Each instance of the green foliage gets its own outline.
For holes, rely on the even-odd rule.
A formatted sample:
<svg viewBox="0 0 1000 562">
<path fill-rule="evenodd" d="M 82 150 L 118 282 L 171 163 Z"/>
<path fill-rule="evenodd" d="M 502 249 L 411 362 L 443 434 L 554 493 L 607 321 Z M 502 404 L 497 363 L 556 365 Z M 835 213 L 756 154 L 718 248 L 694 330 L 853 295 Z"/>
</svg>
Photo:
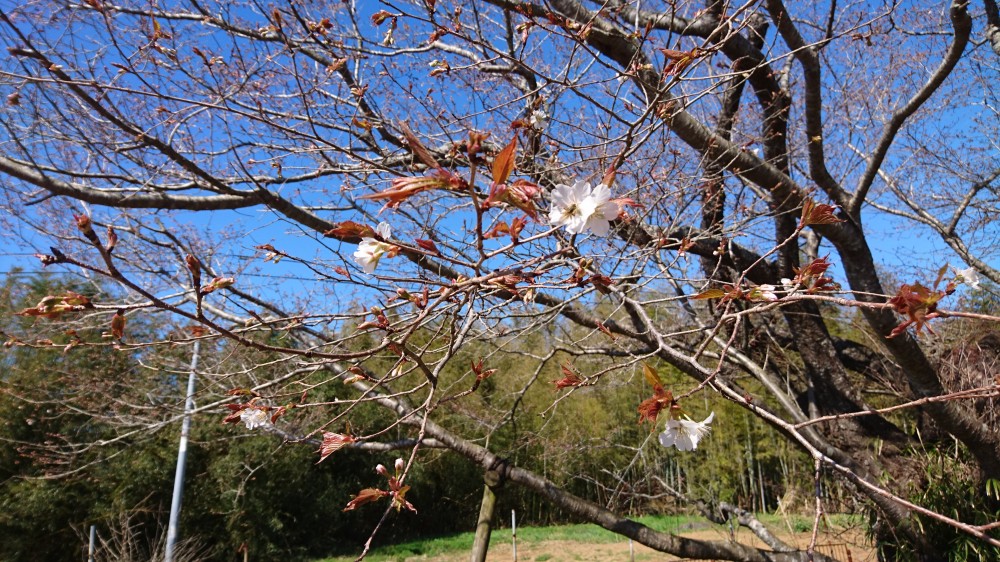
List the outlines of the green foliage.
<svg viewBox="0 0 1000 562">
<path fill-rule="evenodd" d="M 976 476 L 977 472 L 967 452 L 962 448 L 947 450 L 940 448 L 924 453 L 924 480 L 911 486 L 909 499 L 917 504 L 973 526 L 987 525 L 1000 519 L 1000 489 L 996 480 L 990 479 L 981 482 Z M 915 520 L 923 535 L 946 555 L 948 562 L 976 562 L 984 560 L 1000 560 L 1000 548 L 988 544 L 975 537 L 929 517 L 917 515 Z M 891 537 L 879 537 L 879 548 L 886 554 L 902 562 L 922 560 L 922 553 L 915 551 L 907 541 L 898 541 Z M 988 533 L 995 539 L 1000 539 L 1000 530 L 994 529 Z"/>
<path fill-rule="evenodd" d="M 60 321 L 12 317 L 11 313 L 31 305 L 51 292 L 67 289 L 93 295 L 93 287 L 69 284 L 44 275 L 20 283 L 14 274 L 5 281 L 0 302 L 4 333 L 11 337 L 20 328 L 30 324 L 40 340 L 3 348 L 2 392 L 0 396 L 0 438 L 5 444 L 0 453 L 0 560 L 70 559 L 79 555 L 79 535 L 85 526 L 131 501 L 130 507 L 140 504 L 155 488 L 140 489 L 144 484 L 157 481 L 163 470 L 162 463 L 118 460 L 131 468 L 130 480 L 117 481 L 99 460 L 120 451 L 119 446 L 83 448 L 75 445 L 115 439 L 117 430 L 105 421 L 115 417 L 115 406 L 131 388 L 123 382 L 137 379 L 134 359 L 103 344 L 97 326 L 79 328 L 75 334 L 82 343 L 65 352 L 63 347 L 71 341 Z M 75 470 L 91 464 L 88 471 Z M 140 451 L 146 443 L 136 443 Z"/>
<path fill-rule="evenodd" d="M 128 521 L 139 559 L 150 559 L 161 546 L 170 503 L 180 425 L 177 415 L 186 377 L 180 377 L 191 358 L 170 349 L 140 354 L 118 350 L 102 335 L 108 318 L 99 315 L 89 324 L 72 324 L 82 343 L 65 351 L 68 325 L 61 320 L 27 319 L 10 314 L 36 303 L 45 295 L 68 289 L 97 297 L 95 288 L 48 276 L 26 278 L 10 277 L 2 291 L 2 331 L 10 337 L 26 332 L 52 343 L 23 340 L 4 349 L 0 416 L 0 475 L 0 561 L 78 559 L 90 524 L 96 524 L 101 539 L 118 535 L 123 521 Z M 339 545 L 356 550 L 382 515 L 382 507 L 367 507 L 347 514 L 341 510 L 359 489 L 381 483 L 373 468 L 379 463 L 391 465 L 396 455 L 344 450 L 318 465 L 317 447 L 283 443 L 274 436 L 219 423 L 225 414 L 221 410 L 194 417 L 188 452 L 180 537 L 198 539 L 206 551 L 222 559 L 244 546 L 253 559 L 300 559 L 328 553 Z M 407 479 L 414 489 L 407 497 L 420 509 L 420 517 L 393 514 L 378 538 L 390 541 L 472 525 L 483 475 L 458 457 L 433 451 L 423 455 Z M 206 342 L 200 359 L 205 373 L 226 371 L 233 364 L 275 364 L 278 371 L 283 363 L 268 354 Z M 384 416 L 375 405 L 363 404 L 352 411 L 351 423 L 360 430 L 380 428 Z M 172 331 L 145 318 L 129 318 L 129 334 L 136 339 L 160 336 Z M 320 402 L 351 396 L 347 386 L 326 383 L 311 391 L 310 399 Z M 288 416 L 285 429 L 314 428 L 323 422 L 309 409 Z M 219 388 L 208 373 L 198 382 L 200 402 L 215 399 L 203 389 Z M 222 380 L 223 388 L 253 386 L 249 375 Z M 273 332 L 263 337 L 270 343 L 287 344 L 284 332 Z M 321 371 L 302 382 L 310 386 L 331 376 Z M 139 364 L 173 366 L 162 370 L 141 369 Z M 134 420 L 136 404 L 148 417 Z M 275 376 L 260 367 L 251 376 Z"/>
</svg>

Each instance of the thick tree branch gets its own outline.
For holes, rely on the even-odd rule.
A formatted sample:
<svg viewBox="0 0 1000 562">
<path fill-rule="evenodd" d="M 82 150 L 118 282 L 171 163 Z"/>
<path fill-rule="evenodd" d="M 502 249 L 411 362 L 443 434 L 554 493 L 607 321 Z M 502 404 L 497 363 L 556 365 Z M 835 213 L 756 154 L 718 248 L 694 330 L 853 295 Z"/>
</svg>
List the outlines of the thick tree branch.
<svg viewBox="0 0 1000 562">
<path fill-rule="evenodd" d="M 824 147 L 823 115 L 821 77 L 821 68 L 817 46 L 808 45 L 799 33 L 781 0 L 768 0 L 767 7 L 780 33 L 803 68 L 805 80 L 805 115 L 810 174 L 812 179 L 835 201 L 843 207 L 850 201 L 848 196 L 827 169 Z"/>
<path fill-rule="evenodd" d="M 994 53 L 1000 56 L 1000 10 L 995 0 L 984 0 L 985 9 L 987 21 L 985 32 L 986 37 L 989 42 Z"/>
<path fill-rule="evenodd" d="M 792 207 L 801 204 L 803 193 L 796 182 L 774 165 L 757 158 L 715 134 L 695 117 L 683 109 L 671 109 L 666 117 L 667 124 L 685 143 L 711 159 L 726 162 L 729 170 L 771 191 L 774 197 Z M 873 300 L 872 295 L 884 294 L 869 246 L 856 218 L 854 222 L 817 226 L 816 230 L 834 243 L 844 260 L 844 267 L 851 287 L 862 301 Z M 933 404 L 929 411 L 944 427 L 966 443 L 988 475 L 1000 475 L 1000 458 L 995 453 L 1000 447 L 1000 437 L 992 433 L 975 415 L 958 404 Z M 935 369 L 912 337 L 905 335 L 886 340 L 886 344 L 907 375 L 915 392 L 920 396 L 930 396 L 944 393 Z M 952 19 L 956 28 L 955 42 L 935 76 L 907 106 L 909 112 L 900 117 L 898 126 L 884 132 L 887 137 L 882 153 L 883 159 L 892 139 L 907 116 L 917 109 L 947 76 L 964 49 L 971 24 L 964 4 L 952 4 Z M 891 311 L 863 309 L 866 319 L 880 336 L 886 337 L 898 323 Z M 631 48 L 626 42 L 601 42 L 599 49 Z M 605 53 L 614 60 L 630 58 L 630 53 Z M 868 168 L 874 174 L 878 167 L 873 165 Z"/>
<path fill-rule="evenodd" d="M 908 118 L 914 114 L 938 89 L 952 72 L 960 59 L 968 43 L 972 27 L 972 20 L 968 13 L 968 0 L 953 0 L 950 9 L 950 16 L 955 34 L 950 47 L 936 70 L 920 90 L 902 107 L 896 110 L 885 127 L 869 158 L 869 163 L 861 177 L 848 205 L 843 208 L 846 212 L 857 220 L 860 215 L 860 210 L 897 134 Z"/>
<path fill-rule="evenodd" d="M 628 537 L 653 549 L 686 558 L 701 558 L 755 562 L 803 562 L 810 557 L 805 551 L 779 552 L 753 548 L 729 541 L 705 541 L 690 539 L 656 531 L 644 525 L 617 515 L 609 510 L 569 493 L 551 481 L 533 472 L 513 465 L 482 447 L 451 434 L 433 422 L 427 421 L 425 427 L 428 435 L 444 443 L 451 449 L 487 470 L 496 470 L 504 478 L 523 486 L 546 498 L 565 511 L 601 526 L 620 535 Z M 817 561 L 831 560 L 820 554 L 814 554 L 812 559 Z M 406 423 L 417 425 L 422 421 L 412 419 Z"/>
<path fill-rule="evenodd" d="M 0 155 L 0 172 L 42 188 L 53 194 L 68 197 L 92 204 L 123 208 L 135 208 L 209 211 L 214 210 L 239 209 L 258 205 L 262 202 L 255 193 L 202 196 L 179 195 L 160 192 L 139 192 L 132 190 L 99 189 L 77 183 L 70 183 L 51 176 L 36 168 Z"/>
<path fill-rule="evenodd" d="M 735 518 L 740 525 L 749 528 L 755 535 L 776 552 L 792 552 L 797 550 L 778 538 L 750 512 L 727 502 L 710 503 L 702 500 L 693 501 L 686 495 L 673 488 L 660 477 L 654 475 L 654 479 L 670 495 L 686 503 L 694 503 L 703 516 L 715 523 L 722 525 L 728 523 L 731 518 Z"/>
</svg>

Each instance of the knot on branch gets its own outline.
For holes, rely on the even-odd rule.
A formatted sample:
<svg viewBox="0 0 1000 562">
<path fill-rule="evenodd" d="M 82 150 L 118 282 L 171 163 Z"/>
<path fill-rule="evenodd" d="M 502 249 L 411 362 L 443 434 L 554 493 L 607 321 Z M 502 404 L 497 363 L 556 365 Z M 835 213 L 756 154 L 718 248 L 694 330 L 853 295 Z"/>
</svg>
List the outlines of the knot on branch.
<svg viewBox="0 0 1000 562">
<path fill-rule="evenodd" d="M 498 457 L 493 461 L 484 474 L 484 480 L 486 485 L 493 489 L 502 487 L 508 478 L 510 468 L 510 464 L 508 459 Z"/>
</svg>

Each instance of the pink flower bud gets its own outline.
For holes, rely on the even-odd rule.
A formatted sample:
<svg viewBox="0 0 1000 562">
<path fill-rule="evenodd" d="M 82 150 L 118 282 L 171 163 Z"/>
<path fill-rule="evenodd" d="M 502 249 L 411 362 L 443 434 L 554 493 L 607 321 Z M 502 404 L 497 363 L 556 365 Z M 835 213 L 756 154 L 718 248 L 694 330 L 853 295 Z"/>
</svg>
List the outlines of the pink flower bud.
<svg viewBox="0 0 1000 562">
<path fill-rule="evenodd" d="M 403 470 L 405 465 L 404 461 L 400 458 L 395 459 L 395 470 L 397 474 L 401 473 Z"/>
<path fill-rule="evenodd" d="M 388 477 L 388 472 L 385 466 L 381 464 L 378 464 L 375 469 L 378 474 Z"/>
</svg>

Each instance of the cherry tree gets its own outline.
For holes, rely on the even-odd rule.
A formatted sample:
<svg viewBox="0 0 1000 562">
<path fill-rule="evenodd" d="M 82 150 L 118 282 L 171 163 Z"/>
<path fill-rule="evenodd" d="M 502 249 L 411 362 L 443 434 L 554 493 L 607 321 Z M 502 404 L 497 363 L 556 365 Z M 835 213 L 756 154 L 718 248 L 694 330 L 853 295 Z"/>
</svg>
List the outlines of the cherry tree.
<svg viewBox="0 0 1000 562">
<path fill-rule="evenodd" d="M 655 439 L 627 445 L 692 453 L 718 419 L 694 400 L 711 393 L 743 408 L 813 459 L 817 478 L 851 490 L 878 514 L 880 536 L 912 543 L 930 559 L 943 554 L 915 525 L 917 515 L 941 522 L 985 545 L 1000 546 L 994 525 L 970 522 L 905 499 L 904 484 L 920 472 L 920 458 L 908 453 L 922 437 L 902 425 L 898 413 L 918 415 L 934 440 L 949 434 L 970 456 L 981 486 L 1000 479 L 1000 432 L 988 406 L 999 394 L 994 371 L 967 369 L 959 386 L 939 332 L 961 321 L 994 330 L 996 310 L 962 311 L 960 297 L 1000 281 L 996 254 L 998 194 L 997 6 L 958 1 L 866 4 L 755 2 L 536 1 L 259 2 L 36 2 L 0 9 L 0 35 L 7 51 L 0 70 L 4 227 L 45 266 L 104 278 L 121 288 L 104 299 L 56 293 L 20 314 L 51 319 L 99 318 L 105 332 L 82 346 L 181 346 L 218 339 L 269 354 L 268 376 L 200 411 L 255 430 L 321 443 L 320 460 L 345 447 L 399 447 L 406 451 L 383 487 L 361 490 L 347 508 L 380 501 L 410 511 L 405 477 L 427 448 L 446 448 L 499 479 L 532 490 L 563 511 L 675 556 L 732 560 L 802 560 L 824 556 L 784 544 L 738 505 L 726 508 L 770 547 L 688 539 L 654 530 L 568 490 L 491 448 L 489 436 L 526 415 L 524 397 L 545 389 L 549 416 L 577 395 L 631 385 L 647 396 L 634 404 L 636 416 Z M 188 329 L 180 336 L 144 342 L 129 337 L 129 319 L 161 312 Z M 350 385 L 350 398 L 312 403 L 301 381 L 327 372 L 326 385 Z M 373 403 L 388 412 L 383 425 L 355 431 L 349 422 L 359 406 Z M 483 405 L 483 385 L 502 379 L 509 390 L 497 408 Z M 477 413 L 472 426 L 454 423 L 455 408 Z M 685 374 L 687 383 L 666 388 L 662 371 Z M 21 335 L 11 345 L 48 345 Z M 264 336 L 277 331 L 293 337 L 276 343 Z"/>
</svg>

